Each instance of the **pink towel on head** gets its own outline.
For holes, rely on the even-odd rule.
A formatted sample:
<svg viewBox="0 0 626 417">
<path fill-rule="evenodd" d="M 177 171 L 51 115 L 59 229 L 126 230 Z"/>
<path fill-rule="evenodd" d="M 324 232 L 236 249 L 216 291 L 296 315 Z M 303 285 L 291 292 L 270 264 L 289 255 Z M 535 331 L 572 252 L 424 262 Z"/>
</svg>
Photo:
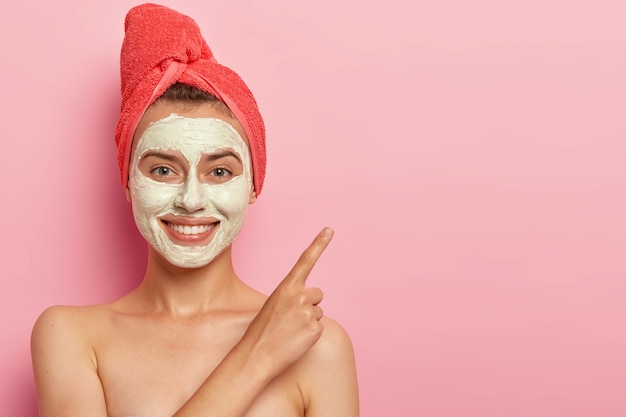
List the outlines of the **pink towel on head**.
<svg viewBox="0 0 626 417">
<path fill-rule="evenodd" d="M 250 145 L 255 192 L 259 196 L 264 180 L 266 163 L 265 128 L 254 97 L 242 79 L 233 71 L 217 62 L 194 20 L 174 10 L 155 4 L 144 4 L 133 8 L 128 12 L 125 22 L 125 36 L 121 52 L 121 82 L 122 96 L 121 111 L 115 134 L 122 185 L 127 186 L 130 152 L 133 136 L 137 126 L 146 109 L 173 84 L 177 82 L 191 85 L 214 95 L 226 104 L 241 124 L 248 138 Z"/>
</svg>

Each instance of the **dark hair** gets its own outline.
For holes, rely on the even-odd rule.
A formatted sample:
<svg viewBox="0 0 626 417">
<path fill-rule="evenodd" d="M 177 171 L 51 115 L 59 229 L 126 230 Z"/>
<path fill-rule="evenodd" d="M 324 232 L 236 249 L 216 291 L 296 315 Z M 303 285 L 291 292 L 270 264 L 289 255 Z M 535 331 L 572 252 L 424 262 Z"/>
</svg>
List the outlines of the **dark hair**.
<svg viewBox="0 0 626 417">
<path fill-rule="evenodd" d="M 234 118 L 235 117 L 225 103 L 215 96 L 214 95 L 192 85 L 176 82 L 167 89 L 156 101 L 162 100 L 181 103 L 186 103 L 194 105 L 206 103 L 214 104 L 216 107 L 227 112 L 227 114 Z"/>
</svg>

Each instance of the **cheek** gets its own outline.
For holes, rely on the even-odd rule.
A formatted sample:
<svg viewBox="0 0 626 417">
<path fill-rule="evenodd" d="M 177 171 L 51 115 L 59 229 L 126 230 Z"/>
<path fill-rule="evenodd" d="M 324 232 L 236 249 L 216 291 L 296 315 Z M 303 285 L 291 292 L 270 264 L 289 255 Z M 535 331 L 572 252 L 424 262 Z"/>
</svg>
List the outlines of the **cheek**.
<svg viewBox="0 0 626 417">
<path fill-rule="evenodd" d="M 225 184 L 219 185 L 207 186 L 210 190 L 210 197 L 217 209 L 224 214 L 233 216 L 244 214 L 247 208 L 250 190 L 246 180 L 242 175 Z"/>
<path fill-rule="evenodd" d="M 140 207 L 142 211 L 150 213 L 160 212 L 169 208 L 172 206 L 178 191 L 179 186 L 170 184 L 156 184 L 146 180 L 145 178 L 142 178 L 132 183 L 131 190 L 133 205 Z"/>
</svg>

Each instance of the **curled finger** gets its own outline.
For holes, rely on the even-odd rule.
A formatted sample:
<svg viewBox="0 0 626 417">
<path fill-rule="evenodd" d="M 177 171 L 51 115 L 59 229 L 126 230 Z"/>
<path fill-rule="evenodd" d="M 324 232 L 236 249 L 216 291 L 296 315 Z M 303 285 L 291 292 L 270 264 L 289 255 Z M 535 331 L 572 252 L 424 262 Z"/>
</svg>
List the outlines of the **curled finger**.
<svg viewBox="0 0 626 417">
<path fill-rule="evenodd" d="M 314 316 L 318 322 L 320 320 L 323 318 L 323 309 L 320 307 L 316 305 L 314 306 L 313 307 Z"/>
</svg>

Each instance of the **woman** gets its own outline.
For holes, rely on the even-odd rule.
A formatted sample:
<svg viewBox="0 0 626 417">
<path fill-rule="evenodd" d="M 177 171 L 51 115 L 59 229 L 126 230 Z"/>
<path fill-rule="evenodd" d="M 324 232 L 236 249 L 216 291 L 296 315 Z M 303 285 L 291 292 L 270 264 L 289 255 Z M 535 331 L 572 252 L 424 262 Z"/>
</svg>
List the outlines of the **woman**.
<svg viewBox="0 0 626 417">
<path fill-rule="evenodd" d="M 116 132 L 121 177 L 139 230 L 149 244 L 148 263 L 143 281 L 136 289 L 112 303 L 83 307 L 51 306 L 40 317 L 33 330 L 32 353 L 41 417 L 299 416 L 358 417 L 358 399 L 354 358 L 349 337 L 338 324 L 322 316 L 320 289 L 305 287 L 307 276 L 332 237 L 331 229 L 324 229 L 269 298 L 244 284 L 234 272 L 230 247 L 243 224 L 247 205 L 253 203 L 261 191 L 265 168 L 265 130 L 254 99 L 242 80 L 233 72 L 217 63 L 193 20 L 170 9 L 148 3 L 129 10 L 122 54 L 122 109 Z"/>
</svg>

